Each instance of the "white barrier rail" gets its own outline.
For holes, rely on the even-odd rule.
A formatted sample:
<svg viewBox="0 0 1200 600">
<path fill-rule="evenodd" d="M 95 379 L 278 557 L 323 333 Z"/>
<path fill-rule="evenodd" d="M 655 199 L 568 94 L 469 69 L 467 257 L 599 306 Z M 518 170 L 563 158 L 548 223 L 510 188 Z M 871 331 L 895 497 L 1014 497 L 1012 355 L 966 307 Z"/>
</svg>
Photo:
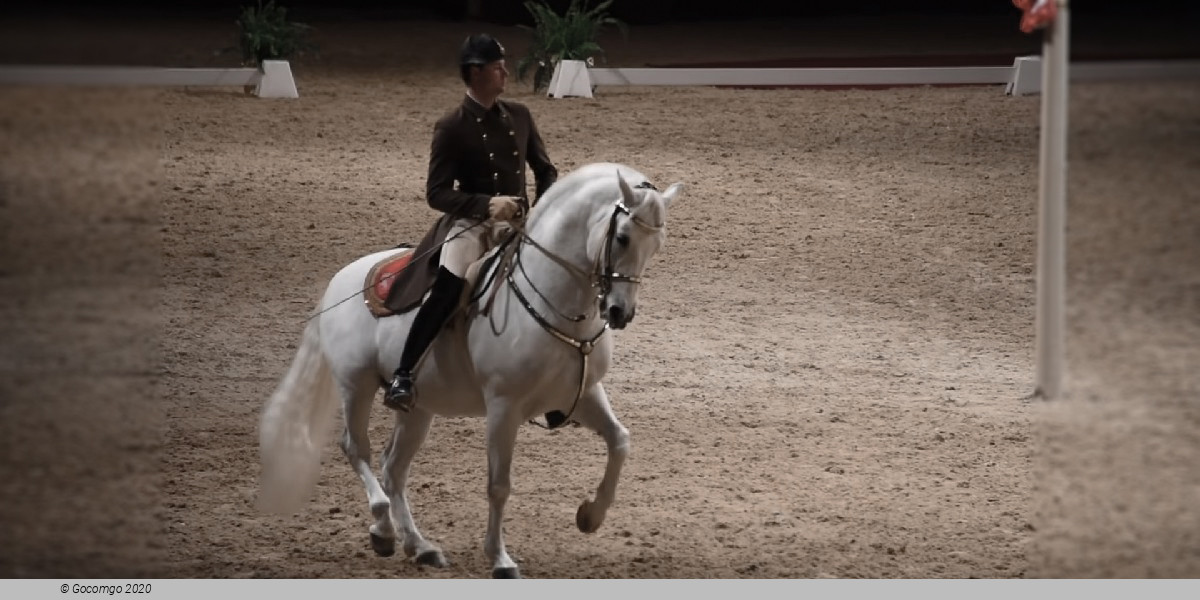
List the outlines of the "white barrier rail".
<svg viewBox="0 0 1200 600">
<path fill-rule="evenodd" d="M 587 70 L 593 85 L 686 85 L 690 86 L 737 85 L 757 86 L 792 85 L 833 86 L 848 85 L 1001 84 L 1008 83 L 1013 67 L 997 66 L 991 67 L 863 68 L 592 68 Z"/>
<path fill-rule="evenodd" d="M 267 98 L 297 98 L 298 94 L 288 61 L 263 61 L 262 68 L 176 68 L 125 66 L 55 66 L 33 65 L 0 65 L 0 84 L 19 85 L 145 86 L 255 86 L 256 96 Z"/>
<path fill-rule="evenodd" d="M 599 86 L 895 86 L 944 85 L 1005 85 L 1008 93 L 1016 95 L 1039 93 L 1041 86 L 1041 56 L 1016 57 L 1012 66 L 950 67 L 826 68 L 588 68 L 578 61 L 562 61 L 557 66 L 549 87 L 549 95 L 556 97 L 576 96 L 591 97 L 593 88 Z M 1185 79 L 1200 79 L 1200 60 L 1132 60 L 1101 62 L 1076 62 L 1071 64 L 1070 77 L 1072 81 L 1111 81 Z"/>
<path fill-rule="evenodd" d="M 263 76 L 259 69 L 249 68 L 223 69 L 178 69 L 170 68 L 109 66 L 101 67 L 71 66 L 34 66 L 19 65 L 0 67 L 0 83 L 8 84 L 113 86 L 210 86 L 257 85 Z"/>
</svg>

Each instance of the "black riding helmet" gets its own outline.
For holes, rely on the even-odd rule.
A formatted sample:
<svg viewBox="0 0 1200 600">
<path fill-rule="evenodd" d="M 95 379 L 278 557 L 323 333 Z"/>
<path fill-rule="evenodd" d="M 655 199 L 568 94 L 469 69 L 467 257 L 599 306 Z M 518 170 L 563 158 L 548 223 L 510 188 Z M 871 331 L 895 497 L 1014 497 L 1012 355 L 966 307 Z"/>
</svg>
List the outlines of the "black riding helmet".
<svg viewBox="0 0 1200 600">
<path fill-rule="evenodd" d="M 495 38 L 486 33 L 469 35 L 464 41 L 460 49 L 460 58 L 459 62 L 461 75 L 464 82 L 469 82 L 469 66 L 479 66 L 505 58 L 505 49 Z"/>
</svg>

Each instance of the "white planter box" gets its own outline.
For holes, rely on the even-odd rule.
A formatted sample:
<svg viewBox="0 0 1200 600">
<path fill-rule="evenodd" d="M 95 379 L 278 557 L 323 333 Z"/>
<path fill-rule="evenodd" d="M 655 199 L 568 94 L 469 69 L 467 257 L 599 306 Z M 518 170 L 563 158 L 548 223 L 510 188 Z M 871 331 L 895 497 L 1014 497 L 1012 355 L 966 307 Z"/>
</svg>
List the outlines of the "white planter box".
<svg viewBox="0 0 1200 600">
<path fill-rule="evenodd" d="M 593 98 L 592 86 L 586 62 L 575 60 L 561 60 L 555 67 L 548 89 L 548 96 L 555 98 L 574 97 Z"/>
<path fill-rule="evenodd" d="M 261 65 L 262 77 L 255 90 L 257 96 L 263 98 L 299 98 L 298 92 L 290 68 L 290 63 L 285 60 L 262 60 Z"/>
</svg>

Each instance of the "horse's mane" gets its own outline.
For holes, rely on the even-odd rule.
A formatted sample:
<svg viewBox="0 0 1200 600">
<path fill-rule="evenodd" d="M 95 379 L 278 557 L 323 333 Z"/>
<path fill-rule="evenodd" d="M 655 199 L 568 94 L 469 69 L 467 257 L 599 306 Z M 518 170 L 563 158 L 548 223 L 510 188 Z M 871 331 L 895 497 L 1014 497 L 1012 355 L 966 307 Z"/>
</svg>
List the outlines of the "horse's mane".
<svg viewBox="0 0 1200 600">
<path fill-rule="evenodd" d="M 618 172 L 632 188 L 646 181 L 646 177 L 641 173 L 625 165 L 603 162 L 585 165 L 576 169 L 557 181 L 548 188 L 529 215 L 531 224 L 542 213 L 546 213 L 552 209 L 560 209 L 557 206 L 572 199 L 588 199 L 605 194 L 605 191 L 611 189 L 611 195 L 614 200 L 621 197 L 616 176 Z M 643 220 L 660 225 L 664 220 L 661 203 L 642 203 L 638 208 L 651 206 Z M 634 194 L 647 193 L 642 189 L 634 189 Z"/>
</svg>

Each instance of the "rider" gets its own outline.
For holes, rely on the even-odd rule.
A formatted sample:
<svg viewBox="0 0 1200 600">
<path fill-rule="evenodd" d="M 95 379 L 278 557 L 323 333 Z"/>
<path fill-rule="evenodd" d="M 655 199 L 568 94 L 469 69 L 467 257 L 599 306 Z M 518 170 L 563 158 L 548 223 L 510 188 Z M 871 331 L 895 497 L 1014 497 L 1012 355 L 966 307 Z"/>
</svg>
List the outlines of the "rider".
<svg viewBox="0 0 1200 600">
<path fill-rule="evenodd" d="M 501 99 L 509 73 L 505 66 L 505 48 L 492 36 L 485 33 L 468 36 L 460 48 L 460 75 L 468 90 L 461 104 L 444 115 L 435 125 L 428 170 L 426 196 L 430 206 L 444 213 L 431 231 L 435 243 L 449 239 L 440 250 L 439 268 L 429 296 L 417 313 L 391 384 L 384 395 L 384 406 L 407 412 L 415 401 L 413 375 L 415 365 L 455 309 L 461 295 L 468 266 L 487 251 L 494 226 L 520 216 L 531 206 L 526 196 L 525 162 L 529 162 L 536 180 L 536 201 L 557 178 L 557 171 L 550 160 L 527 106 Z"/>
</svg>

